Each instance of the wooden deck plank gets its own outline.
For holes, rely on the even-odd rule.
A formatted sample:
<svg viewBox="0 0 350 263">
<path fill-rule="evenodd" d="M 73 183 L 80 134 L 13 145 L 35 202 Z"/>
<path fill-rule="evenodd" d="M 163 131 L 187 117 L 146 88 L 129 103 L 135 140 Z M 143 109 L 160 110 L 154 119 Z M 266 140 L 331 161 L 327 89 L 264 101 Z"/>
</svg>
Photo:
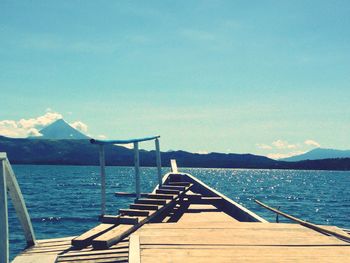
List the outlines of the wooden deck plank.
<svg viewBox="0 0 350 263">
<path fill-rule="evenodd" d="M 110 224 L 106 224 L 102 223 L 79 236 L 71 240 L 71 244 L 76 247 L 81 248 L 86 246 L 90 244 L 93 239 L 102 234 L 114 228 L 117 225 Z"/>
<path fill-rule="evenodd" d="M 130 236 L 129 243 L 129 263 L 140 263 L 141 260 L 140 255 L 141 257 L 140 250 L 140 243 L 139 236 L 134 234 Z"/>
<path fill-rule="evenodd" d="M 127 235 L 133 230 L 134 226 L 132 225 L 118 225 L 118 226 L 114 228 L 106 233 L 96 238 L 92 241 L 92 244 L 95 249 L 106 249 L 116 242 L 115 241 L 115 240 L 119 240 L 123 238 Z"/>
<path fill-rule="evenodd" d="M 194 248 L 190 248 L 186 246 L 178 247 L 157 248 L 143 248 L 143 245 L 141 248 L 141 254 L 142 262 L 149 262 L 149 260 L 153 260 L 153 262 L 166 262 L 163 258 L 169 258 L 175 262 L 186 262 L 190 261 L 194 258 L 195 262 L 202 260 L 210 259 L 209 262 L 236 262 L 348 262 L 350 255 L 350 249 L 343 247 L 274 247 L 248 246 L 250 247 L 234 246 L 225 247 L 223 246 L 198 246 Z"/>
</svg>

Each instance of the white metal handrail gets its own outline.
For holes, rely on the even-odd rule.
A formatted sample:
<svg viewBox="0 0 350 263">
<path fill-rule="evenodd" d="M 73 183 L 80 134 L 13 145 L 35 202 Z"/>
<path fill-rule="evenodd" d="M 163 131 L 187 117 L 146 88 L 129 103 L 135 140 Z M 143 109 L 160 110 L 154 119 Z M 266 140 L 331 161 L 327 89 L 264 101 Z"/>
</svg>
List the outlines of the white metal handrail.
<svg viewBox="0 0 350 263">
<path fill-rule="evenodd" d="M 161 157 L 160 150 L 160 145 L 159 140 L 160 136 L 159 136 L 148 137 L 135 139 L 121 140 L 99 140 L 91 139 L 90 142 L 99 146 L 99 159 L 100 163 L 101 185 L 101 216 L 105 215 L 106 211 L 106 183 L 105 160 L 105 153 L 104 146 L 107 145 L 124 144 L 128 144 L 133 143 L 134 155 L 135 179 L 135 184 L 136 198 L 141 198 L 140 173 L 139 148 L 139 143 L 141 142 L 153 140 L 155 141 L 156 157 L 157 173 L 158 177 L 158 181 L 159 187 L 162 183 Z"/>
<path fill-rule="evenodd" d="M 10 196 L 17 215 L 20 222 L 24 231 L 25 238 L 28 246 L 34 246 L 36 241 L 34 233 L 30 218 L 25 204 L 24 199 L 19 186 L 16 178 L 6 154 L 7 153 L 0 153 L 0 263 L 7 263 L 9 260 L 9 240 L 8 217 L 7 192 Z"/>
</svg>

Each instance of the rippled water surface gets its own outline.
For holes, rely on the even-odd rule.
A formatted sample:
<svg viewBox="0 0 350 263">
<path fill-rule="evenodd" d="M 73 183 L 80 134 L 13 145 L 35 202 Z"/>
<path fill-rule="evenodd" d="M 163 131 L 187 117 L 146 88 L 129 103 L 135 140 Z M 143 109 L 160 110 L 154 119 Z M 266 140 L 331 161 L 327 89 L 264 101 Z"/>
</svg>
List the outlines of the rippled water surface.
<svg viewBox="0 0 350 263">
<path fill-rule="evenodd" d="M 213 169 L 187 168 L 180 171 L 190 173 L 220 192 L 270 221 L 275 221 L 275 215 L 254 203 L 253 199 L 258 199 L 293 215 L 314 223 L 335 225 L 350 228 L 350 172 L 318 171 L 269 170 Z M 97 218 L 100 212 L 100 190 L 99 167 L 89 166 L 55 166 L 13 165 L 14 169 L 27 205 L 30 214 L 37 239 L 42 239 L 77 235 L 97 224 Z M 114 191 L 134 191 L 134 172 L 133 167 L 107 167 L 107 210 L 109 214 L 116 213 L 119 208 L 125 208 L 134 198 L 114 197 Z M 9 203 L 10 246 L 11 259 L 24 248 L 25 243 L 22 231 L 10 202 Z M 142 168 L 142 191 L 147 192 L 152 190 L 157 181 L 155 168 Z M 163 168 L 163 172 L 168 172 L 169 168 Z"/>
</svg>

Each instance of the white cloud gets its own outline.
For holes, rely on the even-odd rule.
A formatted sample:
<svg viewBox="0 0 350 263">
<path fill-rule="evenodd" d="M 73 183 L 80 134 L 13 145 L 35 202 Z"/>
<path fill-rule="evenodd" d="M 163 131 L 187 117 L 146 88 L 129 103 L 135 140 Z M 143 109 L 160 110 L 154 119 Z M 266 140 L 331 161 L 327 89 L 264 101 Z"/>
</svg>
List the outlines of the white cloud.
<svg viewBox="0 0 350 263">
<path fill-rule="evenodd" d="M 106 139 L 108 137 L 102 134 L 101 134 L 97 136 L 99 139 Z"/>
<path fill-rule="evenodd" d="M 305 145 L 319 147 L 321 146 L 319 143 L 313 140 L 309 139 L 310 140 L 305 140 L 304 143 Z"/>
<path fill-rule="evenodd" d="M 39 131 L 44 127 L 58 120 L 63 118 L 62 114 L 54 112 L 48 107 L 45 114 L 41 116 L 34 118 L 15 120 L 6 120 L 0 121 L 0 135 L 16 138 L 24 138 L 30 136 L 42 136 Z M 76 121 L 70 124 L 74 128 L 82 132 L 86 133 L 89 127 L 84 123 L 80 121 Z"/>
<path fill-rule="evenodd" d="M 0 121 L 0 135 L 17 138 L 32 136 L 40 136 L 39 130 L 44 127 L 59 119 L 64 118 L 60 113 L 48 111 L 43 115 L 36 118 L 24 119 L 20 119 L 19 121 L 11 120 L 6 120 Z"/>
<path fill-rule="evenodd" d="M 293 149 L 297 148 L 297 145 L 293 144 L 290 144 L 286 141 L 281 140 L 277 140 L 273 142 L 272 141 L 272 145 L 278 149 Z"/>
<path fill-rule="evenodd" d="M 266 144 L 256 144 L 256 145 L 259 149 L 270 150 L 274 147 L 271 146 Z"/>
<path fill-rule="evenodd" d="M 298 155 L 303 154 L 306 152 L 304 151 L 292 151 L 294 152 L 284 153 L 272 153 L 267 155 L 267 157 L 271 158 L 272 159 L 277 159 L 275 160 L 279 159 L 286 158 Z"/>
<path fill-rule="evenodd" d="M 88 129 L 88 126 L 84 123 L 80 121 L 76 121 L 72 123 L 69 124 L 72 126 L 72 127 L 84 133 L 86 133 Z"/>
</svg>

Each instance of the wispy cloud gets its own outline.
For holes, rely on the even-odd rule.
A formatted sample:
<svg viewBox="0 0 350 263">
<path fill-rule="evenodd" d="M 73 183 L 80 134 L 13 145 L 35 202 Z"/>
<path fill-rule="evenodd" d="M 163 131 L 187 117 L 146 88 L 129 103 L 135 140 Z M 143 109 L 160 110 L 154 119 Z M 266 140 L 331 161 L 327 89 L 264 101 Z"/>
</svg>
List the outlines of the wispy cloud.
<svg viewBox="0 0 350 263">
<path fill-rule="evenodd" d="M 256 145 L 258 149 L 266 151 L 266 156 L 270 158 L 275 159 L 287 158 L 293 156 L 302 154 L 310 150 L 310 146 L 315 147 L 320 147 L 319 143 L 313 140 L 309 139 L 310 140 L 305 140 L 304 143 L 289 143 L 288 141 L 279 139 L 274 141 L 270 144 L 262 144 L 260 143 L 256 144 Z"/>
<path fill-rule="evenodd" d="M 272 159 L 277 159 L 275 160 L 279 159 L 286 158 L 298 155 L 305 153 L 305 151 L 292 151 L 294 152 L 284 153 L 271 153 L 266 156 Z"/>
<path fill-rule="evenodd" d="M 317 141 L 309 139 L 310 140 L 305 140 L 304 143 L 305 145 L 319 147 L 321 146 Z"/>
<path fill-rule="evenodd" d="M 272 142 L 272 144 L 275 148 L 280 149 L 294 149 L 298 147 L 296 144 L 289 144 L 288 141 L 279 140 L 275 140 L 277 141 Z"/>
<path fill-rule="evenodd" d="M 256 144 L 256 146 L 260 149 L 269 150 L 273 149 L 273 147 L 269 145 L 265 144 Z"/>
<path fill-rule="evenodd" d="M 72 127 L 84 133 L 86 133 L 88 130 L 88 126 L 84 123 L 80 121 L 76 121 L 72 123 L 69 124 L 72 126 Z"/>
</svg>

